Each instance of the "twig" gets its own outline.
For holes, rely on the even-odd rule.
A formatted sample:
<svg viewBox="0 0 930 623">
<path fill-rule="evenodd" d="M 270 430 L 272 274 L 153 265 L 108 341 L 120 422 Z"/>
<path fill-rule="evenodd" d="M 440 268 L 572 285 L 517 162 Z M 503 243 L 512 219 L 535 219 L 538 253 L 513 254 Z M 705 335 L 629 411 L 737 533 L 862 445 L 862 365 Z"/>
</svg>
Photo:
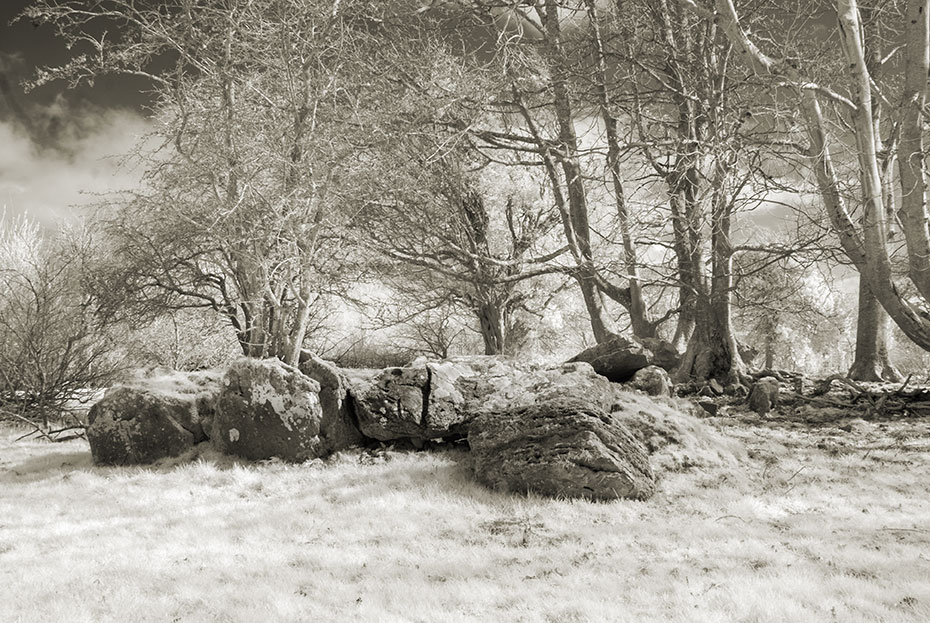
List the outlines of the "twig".
<svg viewBox="0 0 930 623">
<path fill-rule="evenodd" d="M 7 410 L 0 410 L 4 413 L 33 427 L 34 430 L 17 438 L 15 441 L 18 441 L 24 438 L 37 433 L 41 436 L 46 438 L 50 442 L 54 441 L 40 426 L 28 419 L 22 416 Z"/>
<path fill-rule="evenodd" d="M 57 435 L 67 431 L 76 430 L 81 432 L 63 437 L 55 437 L 54 442 L 62 442 L 74 439 L 86 439 L 86 436 L 84 432 L 87 428 L 83 425 L 73 425 L 54 430 L 48 431 L 48 435 Z"/>
<path fill-rule="evenodd" d="M 908 384 L 912 377 L 912 374 L 909 374 L 904 381 L 900 388 L 896 391 L 896 395 L 901 396 L 904 390 Z"/>
<path fill-rule="evenodd" d="M 65 442 L 79 439 L 86 440 L 86 436 L 82 434 L 78 433 L 78 434 L 69 435 L 62 437 L 57 437 L 54 439 L 54 443 L 63 443 Z"/>
<path fill-rule="evenodd" d="M 803 466 L 797 470 L 793 475 L 786 480 L 786 483 L 789 482 L 802 471 L 807 467 Z"/>
</svg>

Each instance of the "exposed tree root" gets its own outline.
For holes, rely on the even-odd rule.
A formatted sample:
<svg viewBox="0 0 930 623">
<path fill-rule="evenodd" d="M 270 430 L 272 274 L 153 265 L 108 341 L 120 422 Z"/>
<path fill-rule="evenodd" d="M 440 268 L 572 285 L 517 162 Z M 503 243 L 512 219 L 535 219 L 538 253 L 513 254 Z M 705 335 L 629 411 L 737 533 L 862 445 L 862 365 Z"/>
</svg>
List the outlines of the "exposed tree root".
<svg viewBox="0 0 930 623">
<path fill-rule="evenodd" d="M 922 416 L 930 416 L 930 389 L 918 387 L 910 391 L 906 389 L 911 377 L 910 376 L 896 389 L 875 389 L 867 387 L 840 374 L 836 374 L 828 377 L 819 382 L 809 396 L 799 392 L 783 392 L 785 397 L 796 402 L 804 402 L 812 405 L 845 409 L 856 413 L 864 419 Z M 849 390 L 849 398 L 841 398 L 835 395 L 829 395 L 834 381 L 841 383 Z"/>
</svg>

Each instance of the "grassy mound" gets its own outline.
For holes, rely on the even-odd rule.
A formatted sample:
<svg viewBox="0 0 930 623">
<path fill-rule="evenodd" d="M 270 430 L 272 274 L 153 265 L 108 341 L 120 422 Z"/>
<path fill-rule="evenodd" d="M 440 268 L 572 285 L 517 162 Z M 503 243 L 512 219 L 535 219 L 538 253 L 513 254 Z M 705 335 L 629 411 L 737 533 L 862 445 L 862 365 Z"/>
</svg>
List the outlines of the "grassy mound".
<svg viewBox="0 0 930 623">
<path fill-rule="evenodd" d="M 660 477 L 663 472 L 679 472 L 691 469 L 724 468 L 738 469 L 739 464 L 746 458 L 745 448 L 740 442 L 724 436 L 707 420 L 693 416 L 693 406 L 683 399 L 667 398 L 653 398 L 639 393 L 623 392 L 613 412 L 648 449 L 653 468 Z"/>
</svg>

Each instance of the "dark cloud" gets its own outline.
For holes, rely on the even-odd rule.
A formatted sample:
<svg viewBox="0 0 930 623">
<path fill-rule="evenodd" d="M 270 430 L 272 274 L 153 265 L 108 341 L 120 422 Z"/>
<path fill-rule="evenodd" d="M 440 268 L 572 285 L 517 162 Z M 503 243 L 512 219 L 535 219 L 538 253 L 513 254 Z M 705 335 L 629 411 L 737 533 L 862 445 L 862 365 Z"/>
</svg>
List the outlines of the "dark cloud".
<svg viewBox="0 0 930 623">
<path fill-rule="evenodd" d="M 51 27 L 35 25 L 28 20 L 11 21 L 32 0 L 0 0 L 0 212 L 12 216 L 25 213 L 46 228 L 54 228 L 58 222 L 82 215 L 99 194 L 138 186 L 140 173 L 121 165 L 120 155 L 128 153 L 148 130 L 150 124 L 141 113 L 141 105 L 147 100 L 139 93 L 145 86 L 134 80 L 107 79 L 98 81 L 94 88 L 66 89 L 64 84 L 53 83 L 26 93 L 22 83 L 34 76 L 38 67 L 66 63 L 70 53 Z"/>
<path fill-rule="evenodd" d="M 45 105 L 17 99 L 15 91 L 9 87 L 9 76 L 5 75 L 7 89 L 13 92 L 12 97 L 4 91 L 0 108 L 0 208 L 10 214 L 25 213 L 47 227 L 53 227 L 58 221 L 75 217 L 101 193 L 130 188 L 138 184 L 139 173 L 122 166 L 122 155 L 131 151 L 149 129 L 149 121 L 133 110 L 104 108 L 86 103 L 76 105 L 61 95 Z"/>
<path fill-rule="evenodd" d="M 25 67 L 21 55 L 0 53 L 0 122 L 9 124 L 28 136 L 37 149 L 44 150 L 67 151 L 76 137 L 84 133 L 97 131 L 92 120 L 105 114 L 105 109 L 91 102 L 68 97 L 69 93 L 65 91 L 55 93 L 51 99 L 39 100 L 27 98 L 21 84 Z"/>
</svg>

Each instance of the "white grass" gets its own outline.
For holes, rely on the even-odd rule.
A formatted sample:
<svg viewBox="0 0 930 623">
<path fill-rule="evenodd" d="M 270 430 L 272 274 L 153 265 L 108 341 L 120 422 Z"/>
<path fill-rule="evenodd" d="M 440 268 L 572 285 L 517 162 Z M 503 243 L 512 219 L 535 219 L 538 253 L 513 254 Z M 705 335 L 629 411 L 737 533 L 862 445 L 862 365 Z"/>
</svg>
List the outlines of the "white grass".
<svg viewBox="0 0 930 623">
<path fill-rule="evenodd" d="M 660 492 L 648 502 L 586 503 L 496 494 L 471 483 L 464 452 L 366 455 L 346 453 L 327 463 L 242 465 L 207 452 L 191 463 L 176 462 L 151 468 L 95 468 L 85 443 L 11 442 L 20 431 L 0 428 L 0 621 L 681 621 L 930 621 L 930 431 L 925 423 L 857 426 L 857 432 L 738 426 L 718 420 L 719 435 L 748 449 L 738 463 L 664 472 Z"/>
</svg>

